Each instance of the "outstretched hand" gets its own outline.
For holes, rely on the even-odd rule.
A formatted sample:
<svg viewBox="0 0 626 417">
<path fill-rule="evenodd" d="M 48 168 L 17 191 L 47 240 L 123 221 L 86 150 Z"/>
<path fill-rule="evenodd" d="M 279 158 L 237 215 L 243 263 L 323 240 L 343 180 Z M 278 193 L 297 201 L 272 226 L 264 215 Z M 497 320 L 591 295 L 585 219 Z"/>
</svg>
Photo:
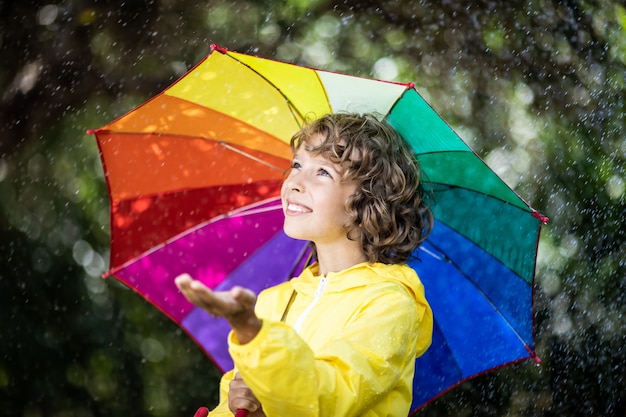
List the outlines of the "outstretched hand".
<svg viewBox="0 0 626 417">
<path fill-rule="evenodd" d="M 208 288 L 201 282 L 193 279 L 187 274 L 182 274 L 175 279 L 175 283 L 178 288 L 190 302 L 206 311 L 210 314 L 215 316 L 224 317 L 230 324 L 240 344 L 247 343 L 254 338 L 261 328 L 261 322 L 254 312 L 254 306 L 256 301 L 256 297 L 255 293 L 245 288 L 236 286 L 229 291 L 223 291 L 215 292 Z"/>
</svg>

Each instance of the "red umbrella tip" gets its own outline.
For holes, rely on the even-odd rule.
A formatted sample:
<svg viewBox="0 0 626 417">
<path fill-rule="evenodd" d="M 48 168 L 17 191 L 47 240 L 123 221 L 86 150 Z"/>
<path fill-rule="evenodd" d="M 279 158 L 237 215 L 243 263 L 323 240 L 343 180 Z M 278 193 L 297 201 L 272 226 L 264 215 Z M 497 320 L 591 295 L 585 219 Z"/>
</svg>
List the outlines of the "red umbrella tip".
<svg viewBox="0 0 626 417">
<path fill-rule="evenodd" d="M 547 224 L 549 220 L 549 218 L 543 215 L 536 211 L 532 211 L 532 216 L 540 220 L 543 224 Z"/>
<path fill-rule="evenodd" d="M 228 49 L 219 45 L 215 44 L 210 44 L 211 50 L 215 50 L 221 53 L 225 53 L 228 52 Z"/>
<path fill-rule="evenodd" d="M 209 414 L 209 410 L 205 407 L 201 407 L 195 412 L 194 417 L 207 417 Z"/>
<path fill-rule="evenodd" d="M 95 134 L 97 131 L 97 129 L 89 129 L 85 131 L 87 132 L 85 133 L 90 134 Z"/>
</svg>

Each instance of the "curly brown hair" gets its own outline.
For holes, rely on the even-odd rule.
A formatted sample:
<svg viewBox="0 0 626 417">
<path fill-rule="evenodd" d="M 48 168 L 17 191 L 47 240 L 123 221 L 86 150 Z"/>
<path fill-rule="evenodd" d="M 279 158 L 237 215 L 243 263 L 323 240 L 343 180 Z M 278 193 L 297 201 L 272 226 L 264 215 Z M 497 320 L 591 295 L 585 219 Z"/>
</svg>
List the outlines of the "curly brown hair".
<svg viewBox="0 0 626 417">
<path fill-rule="evenodd" d="M 342 181 L 357 181 L 357 190 L 346 202 L 345 209 L 351 220 L 345 227 L 349 239 L 360 239 L 362 250 L 369 262 L 378 262 L 393 264 L 406 262 L 414 251 L 427 237 L 433 227 L 433 217 L 427 205 L 428 196 L 422 183 L 422 173 L 416 157 L 410 146 L 387 122 L 379 120 L 374 114 L 336 113 L 326 115 L 306 125 L 291 138 L 291 148 L 294 153 L 303 143 L 308 150 L 342 167 Z M 312 146 L 310 139 L 320 134 L 323 141 L 317 146 Z"/>
</svg>

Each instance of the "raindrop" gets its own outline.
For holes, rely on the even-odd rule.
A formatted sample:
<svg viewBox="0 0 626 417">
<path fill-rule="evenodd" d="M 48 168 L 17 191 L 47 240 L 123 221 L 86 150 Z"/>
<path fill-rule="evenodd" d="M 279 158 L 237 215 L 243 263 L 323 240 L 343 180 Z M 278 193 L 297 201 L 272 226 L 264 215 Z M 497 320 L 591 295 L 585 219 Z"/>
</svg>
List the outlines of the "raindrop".
<svg viewBox="0 0 626 417">
<path fill-rule="evenodd" d="M 626 189 L 626 182 L 621 176 L 615 175 L 610 177 L 607 183 L 606 189 L 608 193 L 610 198 L 614 200 L 619 200 L 623 196 Z"/>
<path fill-rule="evenodd" d="M 320 42 L 315 42 L 315 43 L 306 48 L 303 52 L 303 58 L 307 64 L 317 67 L 322 67 L 326 66 L 328 62 L 330 62 L 332 57 L 327 48 L 326 45 Z"/>
<path fill-rule="evenodd" d="M 34 270 L 41 273 L 45 273 L 49 271 L 52 265 L 52 260 L 50 255 L 47 250 L 41 247 L 39 247 L 34 250 L 31 258 L 31 262 Z"/>
<path fill-rule="evenodd" d="M 9 169 L 8 164 L 4 159 L 0 159 L 0 182 L 4 181 L 8 175 Z"/>
<path fill-rule="evenodd" d="M 88 265 L 84 266 L 85 270 L 87 274 L 93 277 L 100 277 L 105 272 L 106 268 L 106 263 L 103 257 L 98 253 L 94 251 L 93 254 L 93 260 Z"/>
<path fill-rule="evenodd" d="M 287 61 L 295 61 L 301 53 L 301 48 L 295 43 L 286 41 L 282 43 L 277 49 L 277 58 Z"/>
<path fill-rule="evenodd" d="M 554 334 L 561 336 L 565 336 L 569 334 L 573 328 L 573 323 L 570 317 L 565 315 L 561 315 L 557 317 L 553 326 L 553 330 Z"/>
<path fill-rule="evenodd" d="M 534 100 L 534 93 L 530 87 L 527 84 L 521 83 L 515 87 L 515 96 L 519 101 L 521 103 L 526 106 L 532 104 Z"/>
<path fill-rule="evenodd" d="M 165 354 L 165 350 L 162 344 L 158 340 L 151 338 L 145 338 L 141 343 L 140 349 L 143 355 L 148 361 L 153 362 L 160 362 L 164 358 Z"/>
<path fill-rule="evenodd" d="M 22 68 L 18 74 L 15 79 L 16 84 L 18 89 L 24 94 L 28 93 L 35 85 L 38 79 L 42 69 L 42 65 L 36 61 L 27 64 Z"/>
<path fill-rule="evenodd" d="M 274 44 L 280 37 L 281 33 L 280 28 L 277 24 L 273 23 L 267 23 L 261 27 L 259 33 L 259 37 L 262 42 L 268 45 Z"/>
<path fill-rule="evenodd" d="M 104 280 L 92 277 L 85 278 L 85 285 L 90 294 L 90 295 L 94 295 L 105 294 L 107 291 L 107 287 Z"/>
<path fill-rule="evenodd" d="M 73 246 L 72 252 L 74 260 L 81 266 L 88 266 L 92 261 L 94 257 L 94 252 L 90 244 L 83 240 L 78 240 Z"/>
<path fill-rule="evenodd" d="M 339 34 L 341 27 L 340 21 L 336 17 L 327 15 L 319 19 L 315 26 L 315 32 L 319 37 L 328 39 L 335 38 Z"/>
<path fill-rule="evenodd" d="M 383 80 L 394 80 L 398 76 L 399 72 L 398 68 L 394 60 L 390 58 L 380 58 L 374 65 L 373 70 L 376 77 Z"/>
<path fill-rule="evenodd" d="M 37 15 L 37 20 L 40 25 L 44 26 L 48 26 L 55 22 L 55 21 L 58 16 L 58 6 L 52 4 L 48 4 L 50 5 L 43 6 L 39 11 Z"/>
<path fill-rule="evenodd" d="M 551 272 L 542 275 L 540 279 L 541 288 L 546 295 L 550 297 L 554 297 L 560 292 L 562 287 L 561 280 L 558 274 Z"/>
</svg>

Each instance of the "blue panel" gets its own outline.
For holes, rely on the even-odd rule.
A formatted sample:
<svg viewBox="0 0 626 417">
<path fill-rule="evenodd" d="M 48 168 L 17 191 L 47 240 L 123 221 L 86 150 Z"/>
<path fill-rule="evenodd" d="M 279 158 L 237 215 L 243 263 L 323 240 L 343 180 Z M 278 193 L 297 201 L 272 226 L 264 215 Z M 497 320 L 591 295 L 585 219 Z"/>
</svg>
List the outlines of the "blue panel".
<svg viewBox="0 0 626 417">
<path fill-rule="evenodd" d="M 433 337 L 433 344 L 426 354 L 416 360 L 416 371 L 414 383 L 414 406 L 418 407 L 438 394 L 451 388 L 462 381 L 499 366 L 531 356 L 524 344 L 511 328 L 508 322 L 482 292 L 434 247 L 426 242 L 419 251 L 420 260 L 411 261 L 410 265 L 417 271 L 425 287 L 427 298 L 433 310 L 436 328 Z M 461 238 L 444 236 L 452 240 L 451 245 L 456 253 L 462 253 L 471 258 L 476 258 L 486 272 L 494 270 L 489 264 L 496 262 L 483 259 L 482 255 L 472 254 L 472 244 Z M 531 314 L 531 305 L 523 298 L 514 302 L 524 305 L 513 309 Z M 516 282 L 524 281 L 513 274 Z M 506 279 L 506 275 L 501 283 L 506 287 Z M 498 294 L 499 290 L 488 289 Z M 443 229 L 438 224 L 436 228 Z M 526 341 L 532 345 L 532 340 Z"/>
<path fill-rule="evenodd" d="M 431 400 L 444 390 L 454 385 L 459 381 L 463 379 L 463 376 L 458 368 L 441 332 L 439 328 L 435 325 L 433 336 L 433 341 L 432 345 L 424 355 L 416 360 L 414 381 L 413 386 L 413 398 L 411 409 L 412 410 Z"/>
<path fill-rule="evenodd" d="M 512 325 L 529 346 L 533 347 L 532 326 L 532 288 L 526 281 L 511 271 L 496 259 L 462 236 L 456 233 L 443 224 L 437 222 L 428 240 L 439 251 L 443 252 L 451 261 L 477 288 L 476 290 L 483 293 Z"/>
<path fill-rule="evenodd" d="M 431 257 L 424 257 L 420 264 L 410 264 L 416 269 L 426 288 L 426 295 L 433 312 L 437 326 L 445 331 L 444 338 L 463 377 L 467 377 L 528 355 L 524 345 L 502 317 L 475 287 L 450 264 Z"/>
</svg>

